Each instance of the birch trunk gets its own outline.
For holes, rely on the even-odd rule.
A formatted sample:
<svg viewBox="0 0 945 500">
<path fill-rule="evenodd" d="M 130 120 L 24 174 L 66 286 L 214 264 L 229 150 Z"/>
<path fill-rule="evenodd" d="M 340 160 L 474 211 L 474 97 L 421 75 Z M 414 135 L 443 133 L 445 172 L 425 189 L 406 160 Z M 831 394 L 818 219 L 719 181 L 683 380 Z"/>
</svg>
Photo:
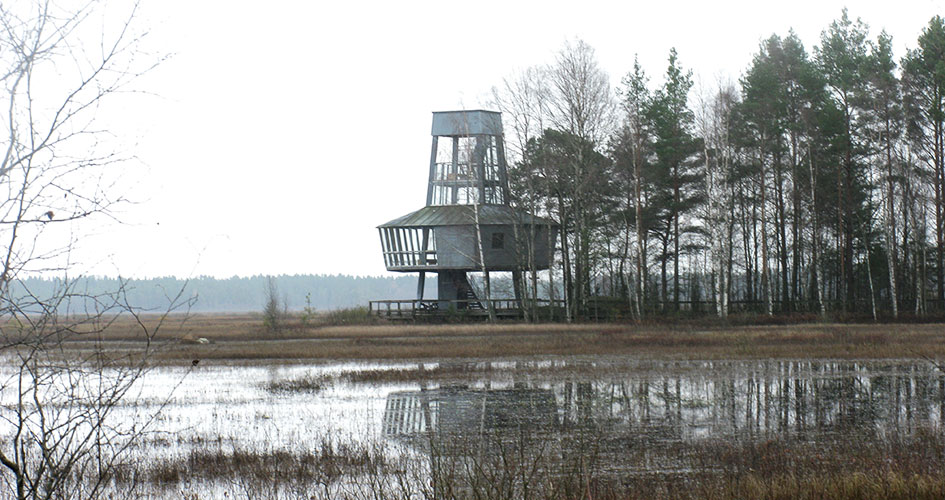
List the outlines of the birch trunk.
<svg viewBox="0 0 945 500">
<path fill-rule="evenodd" d="M 874 321 L 878 320 L 874 286 L 871 269 L 871 253 L 869 247 L 869 238 L 867 235 L 864 239 L 864 245 L 866 253 L 867 263 L 867 275 L 869 283 L 870 296 L 871 302 L 872 314 Z"/>
<path fill-rule="evenodd" d="M 887 201 L 886 205 L 887 209 L 886 228 L 887 252 L 887 262 L 889 278 L 891 310 L 894 318 L 898 318 L 898 298 L 896 276 L 896 269 L 897 261 L 896 257 L 895 202 L 894 197 L 895 195 L 891 146 L 891 142 L 887 139 L 886 143 L 887 175 Z M 886 127 L 888 132 L 890 128 L 889 121 L 887 118 Z"/>
<path fill-rule="evenodd" d="M 816 213 L 816 171 L 812 157 L 812 152 L 808 149 L 809 170 L 810 174 L 811 204 L 811 216 L 813 225 L 811 242 L 812 248 L 812 253 L 811 270 L 819 308 L 820 312 L 822 318 L 826 318 L 826 310 L 823 298 L 823 289 L 818 270 L 818 255 L 820 235 Z"/>
<path fill-rule="evenodd" d="M 767 220 L 766 213 L 766 181 L 765 158 L 763 150 L 760 158 L 761 170 L 760 180 L 761 182 L 761 201 L 760 205 L 762 245 L 761 268 L 762 275 L 761 280 L 762 291 L 766 306 L 766 313 L 769 317 L 773 315 L 773 305 L 769 279 L 768 264 Z"/>
<path fill-rule="evenodd" d="M 489 274 L 487 270 L 484 257 L 481 228 L 479 214 L 479 204 L 478 201 L 473 205 L 475 230 L 476 234 L 478 251 L 479 255 L 480 268 L 484 278 L 484 292 L 489 321 L 492 323 L 496 323 L 496 316 L 491 297 L 491 286 Z"/>
<path fill-rule="evenodd" d="M 641 185 L 642 181 L 641 162 L 638 156 L 638 151 L 633 151 L 634 186 L 636 229 L 636 234 L 637 238 L 636 243 L 637 249 L 636 256 L 636 277 L 634 291 L 636 297 L 637 317 L 639 320 L 643 320 L 644 310 L 643 303 L 645 293 L 644 282 L 645 255 L 644 244 L 645 234 L 642 221 L 642 200 L 641 195 L 642 187 Z"/>
</svg>

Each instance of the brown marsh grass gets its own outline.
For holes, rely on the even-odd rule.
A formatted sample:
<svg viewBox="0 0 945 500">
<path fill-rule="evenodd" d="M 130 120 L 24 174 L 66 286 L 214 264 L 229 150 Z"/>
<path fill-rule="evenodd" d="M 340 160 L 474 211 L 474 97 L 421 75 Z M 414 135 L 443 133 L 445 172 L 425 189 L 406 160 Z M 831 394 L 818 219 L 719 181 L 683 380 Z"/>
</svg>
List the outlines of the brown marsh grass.
<svg viewBox="0 0 945 500">
<path fill-rule="evenodd" d="M 333 481 L 343 475 L 367 467 L 376 467 L 383 462 L 382 455 L 366 447 L 355 447 L 326 444 L 315 450 L 302 450 L 295 452 L 280 450 L 273 451 L 204 449 L 193 450 L 183 459 L 153 463 L 146 471 L 145 478 L 150 482 L 160 484 L 176 483 L 185 479 L 220 480 L 230 480 L 241 478 L 257 481 L 285 482 L 296 481 L 312 484 L 320 484 Z"/>
<path fill-rule="evenodd" d="M 622 499 L 734 500 L 739 499 L 941 499 L 945 494 L 945 463 L 940 429 L 928 429 L 913 436 L 835 440 L 815 444 L 795 439 L 747 440 L 709 440 L 640 451 L 633 443 L 600 428 L 574 429 L 564 438 L 519 430 L 504 435 L 474 436 L 431 435 L 417 446 L 418 455 L 388 456 L 383 448 L 341 448 L 325 446 L 315 451 L 301 450 L 294 452 L 196 451 L 179 460 L 151 465 L 136 475 L 155 486 L 179 490 L 195 478 L 236 485 L 233 497 L 301 498 L 442 499 Z M 671 464 L 660 470 L 654 463 Z M 184 498 L 201 498 L 196 493 Z"/>
<path fill-rule="evenodd" d="M 659 324 L 530 324 L 518 323 L 484 324 L 395 324 L 303 327 L 296 323 L 277 333 L 265 332 L 259 314 L 198 314 L 189 316 L 171 316 L 158 331 L 155 340 L 166 344 L 158 357 L 168 362 L 193 360 L 261 360 L 422 359 L 511 357 L 541 355 L 620 355 L 666 357 L 679 359 L 852 358 L 945 357 L 945 325 L 912 323 L 894 324 L 814 324 L 737 326 L 707 323 Z M 128 318 L 120 318 L 94 337 L 77 336 L 73 347 L 81 349 L 86 341 L 104 342 L 118 350 L 123 350 L 123 343 L 140 341 L 139 326 Z M 143 324 L 151 329 L 158 325 L 159 317 L 143 317 Z M 194 339 L 206 338 L 210 344 L 194 344 Z"/>
</svg>

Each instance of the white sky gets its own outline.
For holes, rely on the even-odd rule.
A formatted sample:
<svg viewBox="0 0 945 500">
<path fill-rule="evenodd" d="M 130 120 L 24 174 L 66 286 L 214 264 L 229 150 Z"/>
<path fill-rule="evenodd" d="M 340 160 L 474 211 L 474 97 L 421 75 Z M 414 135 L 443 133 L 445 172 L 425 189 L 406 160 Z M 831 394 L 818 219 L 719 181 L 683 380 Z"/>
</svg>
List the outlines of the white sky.
<svg viewBox="0 0 945 500">
<path fill-rule="evenodd" d="M 720 77 L 737 79 L 764 38 L 794 28 L 810 52 L 829 23 L 840 16 L 844 2 L 831 0 L 679 2 L 529 1 L 423 2 L 146 0 L 139 20 L 150 28 L 150 46 L 173 56 L 139 83 L 156 96 L 140 96 L 102 119 L 115 120 L 145 167 L 129 196 L 139 202 L 120 213 L 123 224 L 109 229 L 83 245 L 84 259 L 99 274 L 141 277 L 164 276 L 338 273 L 372 275 L 385 273 L 375 226 L 424 206 L 429 155 L 431 111 L 482 107 L 492 87 L 516 70 L 551 62 L 565 41 L 580 38 L 592 46 L 614 85 L 631 67 L 635 52 L 654 84 L 659 83 L 670 47 L 676 46 L 682 64 L 709 85 Z M 861 17 L 870 25 L 873 38 L 884 28 L 893 36 L 898 59 L 933 15 L 945 13 L 945 0 L 904 0 L 849 3 L 851 17 Z"/>
</svg>

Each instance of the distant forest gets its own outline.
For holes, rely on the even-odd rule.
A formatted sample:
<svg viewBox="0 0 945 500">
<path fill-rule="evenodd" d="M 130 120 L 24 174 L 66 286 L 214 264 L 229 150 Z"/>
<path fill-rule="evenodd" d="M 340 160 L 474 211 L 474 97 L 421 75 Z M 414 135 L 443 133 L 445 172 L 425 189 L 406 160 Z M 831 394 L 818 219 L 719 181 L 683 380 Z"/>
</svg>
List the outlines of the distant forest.
<svg viewBox="0 0 945 500">
<path fill-rule="evenodd" d="M 901 58 L 894 57 L 892 39 L 884 31 L 874 36 L 865 22 L 843 14 L 823 30 L 818 44 L 808 49 L 794 32 L 763 39 L 738 81 L 720 81 L 694 88 L 693 75 L 673 48 L 664 71 L 655 83 L 637 62 L 614 89 L 587 43 L 566 44 L 552 64 L 529 68 L 504 80 L 494 91 L 496 105 L 503 113 L 510 157 L 509 176 L 515 205 L 559 221 L 563 232 L 553 279 L 561 284 L 572 315 L 579 318 L 599 294 L 624 298 L 636 318 L 704 306 L 723 317 L 728 311 L 844 313 L 898 316 L 901 311 L 916 315 L 945 310 L 945 19 L 935 15 Z"/>
<path fill-rule="evenodd" d="M 122 281 L 117 278 L 95 277 L 78 278 L 70 284 L 76 297 L 72 302 L 66 301 L 60 305 L 60 312 L 77 312 L 93 306 L 92 297 L 103 297 L 103 303 L 118 290 L 123 289 L 128 303 L 145 311 L 163 312 L 182 289 L 181 299 L 193 299 L 190 312 L 235 312 L 262 311 L 269 277 L 258 275 L 250 277 L 234 277 L 222 279 L 207 277 L 184 279 L 172 277 Z M 363 277 L 343 275 L 283 275 L 273 277 L 280 298 L 284 300 L 290 310 L 300 311 L 307 306 L 307 295 L 312 308 L 323 311 L 367 305 L 369 300 L 411 298 L 416 295 L 416 277 Z M 63 287 L 63 280 L 58 278 L 30 278 L 14 284 L 14 293 L 19 295 L 29 293 L 37 297 L 52 297 Z"/>
</svg>

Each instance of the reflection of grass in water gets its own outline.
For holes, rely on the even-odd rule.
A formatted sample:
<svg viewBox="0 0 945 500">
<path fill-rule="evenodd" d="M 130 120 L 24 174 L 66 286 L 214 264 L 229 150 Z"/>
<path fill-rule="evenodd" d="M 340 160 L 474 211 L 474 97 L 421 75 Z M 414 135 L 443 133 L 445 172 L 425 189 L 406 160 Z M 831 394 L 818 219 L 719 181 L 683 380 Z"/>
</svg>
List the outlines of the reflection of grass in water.
<svg viewBox="0 0 945 500">
<path fill-rule="evenodd" d="M 332 384 L 332 379 L 327 376 L 305 376 L 297 378 L 273 380 L 265 384 L 265 389 L 272 393 L 284 393 L 301 392 L 316 393 L 321 391 Z"/>
<path fill-rule="evenodd" d="M 275 380 L 266 383 L 264 387 L 270 392 L 318 392 L 338 382 L 360 384 L 378 384 L 404 382 L 436 382 L 462 380 L 478 380 L 484 377 L 515 373 L 535 375 L 547 369 L 528 364 L 517 367 L 497 366 L 490 363 L 463 362 L 461 363 L 442 363 L 424 367 L 420 365 L 410 368 L 372 368 L 348 370 L 334 375 L 322 375 L 318 376 L 304 375 L 298 377 Z M 578 365 L 567 367 L 572 372 L 579 370 Z M 557 368 L 551 373 L 560 374 L 561 369 Z"/>
<path fill-rule="evenodd" d="M 419 368 L 405 369 L 371 369 L 347 371 L 336 375 L 325 375 L 317 376 L 305 375 L 293 378 L 287 378 L 268 381 L 263 387 L 270 393 L 283 393 L 302 392 L 317 393 L 329 387 L 338 382 L 376 384 L 413 381 L 426 382 L 433 382 L 445 380 L 455 380 L 468 377 L 475 378 L 496 374 L 500 371 L 487 366 L 470 368 L 464 367 L 443 366 L 424 369 Z"/>
</svg>

